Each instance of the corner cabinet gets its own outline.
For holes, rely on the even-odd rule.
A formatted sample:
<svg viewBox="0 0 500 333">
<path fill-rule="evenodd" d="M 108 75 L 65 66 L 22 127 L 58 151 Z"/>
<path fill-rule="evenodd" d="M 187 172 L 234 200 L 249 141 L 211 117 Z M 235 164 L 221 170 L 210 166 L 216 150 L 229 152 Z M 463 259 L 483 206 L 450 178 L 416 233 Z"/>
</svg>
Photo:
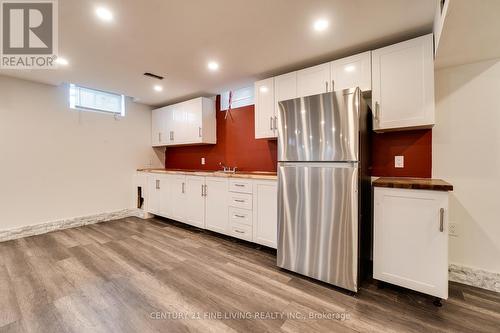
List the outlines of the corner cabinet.
<svg viewBox="0 0 500 333">
<path fill-rule="evenodd" d="M 448 192 L 439 191 L 374 187 L 374 238 L 373 277 L 378 280 L 383 281 L 444 299 L 448 298 Z"/>
<path fill-rule="evenodd" d="M 215 101 L 212 99 L 202 97 L 154 110 L 152 112 L 152 147 L 165 146 L 204 144 L 216 144 L 216 120 Z"/>
<path fill-rule="evenodd" d="M 372 51 L 372 107 L 374 118 L 373 129 L 380 132 L 397 129 L 431 128 L 435 123 L 434 116 L 435 112 L 434 99 L 434 73 L 433 34 L 421 37 Z"/>
</svg>

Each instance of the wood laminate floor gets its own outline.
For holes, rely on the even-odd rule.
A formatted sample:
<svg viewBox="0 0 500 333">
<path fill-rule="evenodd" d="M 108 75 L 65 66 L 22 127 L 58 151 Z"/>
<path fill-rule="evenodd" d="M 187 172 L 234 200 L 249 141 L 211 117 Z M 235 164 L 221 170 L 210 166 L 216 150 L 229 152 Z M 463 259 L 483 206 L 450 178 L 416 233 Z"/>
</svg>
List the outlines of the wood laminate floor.
<svg viewBox="0 0 500 333">
<path fill-rule="evenodd" d="M 450 297 L 441 308 L 433 307 L 431 297 L 392 287 L 380 289 L 372 282 L 364 283 L 360 292 L 354 297 L 339 289 L 309 280 L 275 267 L 275 254 L 270 249 L 259 249 L 253 245 L 163 220 L 155 219 L 143 221 L 134 217 L 0 243 L 0 332 L 288 332 L 500 332 L 500 295 L 472 287 L 451 283 Z"/>
</svg>

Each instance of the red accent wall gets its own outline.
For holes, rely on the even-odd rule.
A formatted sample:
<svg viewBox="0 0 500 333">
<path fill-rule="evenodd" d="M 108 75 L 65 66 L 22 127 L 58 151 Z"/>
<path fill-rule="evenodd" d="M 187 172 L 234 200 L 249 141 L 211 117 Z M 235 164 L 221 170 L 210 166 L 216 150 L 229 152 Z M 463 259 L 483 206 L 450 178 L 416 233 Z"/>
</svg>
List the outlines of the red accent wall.
<svg viewBox="0 0 500 333">
<path fill-rule="evenodd" d="M 217 145 L 212 145 L 177 147 L 170 147 L 166 149 L 165 168 L 186 169 L 213 170 L 219 169 L 218 163 L 222 162 L 229 166 L 237 166 L 240 171 L 277 171 L 277 140 L 255 139 L 254 135 L 254 105 L 231 110 L 232 117 L 224 118 L 225 112 L 220 112 L 220 96 L 218 96 L 216 104 L 217 116 Z M 432 130 L 415 130 L 384 133 L 372 133 L 371 138 L 372 151 L 371 172 L 372 176 L 399 177 L 417 177 L 430 178 L 432 162 Z M 405 164 L 403 169 L 394 168 L 394 155 L 403 155 Z M 206 165 L 201 165 L 201 157 L 206 159 Z"/>
<path fill-rule="evenodd" d="M 254 124 L 254 105 L 231 110 L 231 116 L 224 120 L 225 112 L 220 112 L 220 96 L 217 96 L 216 108 L 217 130 L 217 145 L 212 145 L 177 147 L 170 147 L 166 149 L 165 167 L 169 168 L 211 170 L 216 170 L 220 168 L 218 163 L 222 162 L 231 167 L 235 166 L 242 171 L 270 171 L 275 172 L 277 169 L 277 140 L 255 139 Z M 206 164 L 201 166 L 201 157 L 205 158 Z"/>
<path fill-rule="evenodd" d="M 429 129 L 425 130 L 420 130 L 404 131 L 381 133 L 372 133 L 371 172 L 372 176 L 399 177 L 413 177 L 430 178 L 432 169 L 432 130 Z M 395 169 L 394 165 L 394 156 L 399 155 L 404 156 L 404 168 Z"/>
</svg>

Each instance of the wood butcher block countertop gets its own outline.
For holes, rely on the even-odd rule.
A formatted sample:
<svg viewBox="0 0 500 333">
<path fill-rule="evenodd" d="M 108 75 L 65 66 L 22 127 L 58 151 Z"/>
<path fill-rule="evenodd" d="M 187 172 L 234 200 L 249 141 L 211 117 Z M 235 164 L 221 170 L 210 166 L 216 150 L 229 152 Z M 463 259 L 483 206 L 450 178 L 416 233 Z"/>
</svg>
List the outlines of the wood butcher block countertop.
<svg viewBox="0 0 500 333">
<path fill-rule="evenodd" d="M 430 190 L 437 191 L 452 191 L 454 186 L 444 180 L 438 179 L 414 178 L 408 178 L 404 177 L 398 178 L 389 178 L 383 177 L 379 178 L 373 182 L 373 186 L 378 187 L 410 189 Z"/>
<path fill-rule="evenodd" d="M 197 170 L 177 169 L 146 168 L 148 169 L 139 169 L 136 171 L 143 172 L 153 173 L 172 174 L 182 174 L 186 175 L 207 176 L 215 177 L 236 178 L 256 179 L 273 180 L 277 179 L 277 172 L 253 171 L 238 171 L 235 173 L 231 173 L 220 171 Z"/>
</svg>

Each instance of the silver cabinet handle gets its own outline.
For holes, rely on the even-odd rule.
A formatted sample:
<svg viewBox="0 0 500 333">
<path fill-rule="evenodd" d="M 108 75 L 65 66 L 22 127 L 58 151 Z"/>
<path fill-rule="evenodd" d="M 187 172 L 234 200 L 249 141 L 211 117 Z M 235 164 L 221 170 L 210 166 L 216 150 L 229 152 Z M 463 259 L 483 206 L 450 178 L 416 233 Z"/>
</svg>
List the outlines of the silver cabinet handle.
<svg viewBox="0 0 500 333">
<path fill-rule="evenodd" d="M 240 187 L 245 187 L 245 185 L 243 184 L 235 184 L 235 186 Z"/>
<path fill-rule="evenodd" d="M 270 120 L 270 130 L 273 130 L 273 118 L 271 115 Z"/>
<path fill-rule="evenodd" d="M 160 189 L 160 181 L 158 178 L 156 181 L 156 189 Z"/>
<path fill-rule="evenodd" d="M 169 135 L 170 133 L 170 139 L 172 142 L 173 138 L 173 131 L 170 131 Z"/>
<path fill-rule="evenodd" d="M 380 106 L 379 102 L 375 102 L 375 119 L 378 121 L 380 121 Z"/>
<path fill-rule="evenodd" d="M 246 233 L 245 232 L 240 230 L 234 229 L 235 232 L 242 234 Z"/>
<path fill-rule="evenodd" d="M 181 188 L 183 195 L 185 192 L 185 184 L 183 181 L 182 186 L 182 190 Z"/>
<path fill-rule="evenodd" d="M 201 185 L 202 192 L 202 196 L 206 196 L 205 197 L 207 196 L 207 185 Z"/>
<path fill-rule="evenodd" d="M 234 199 L 235 203 L 236 202 L 244 203 L 245 201 L 246 200 L 238 199 Z"/>
<path fill-rule="evenodd" d="M 334 83 L 335 83 L 333 79 L 332 81 L 331 86 L 331 90 L 333 93 L 334 89 Z"/>
<path fill-rule="evenodd" d="M 444 230 L 444 210 L 445 212 L 444 208 L 440 208 L 439 214 L 440 216 L 440 224 L 439 228 L 440 232 L 443 232 Z"/>
<path fill-rule="evenodd" d="M 274 129 L 277 130 L 277 116 L 275 116 L 274 119 Z"/>
<path fill-rule="evenodd" d="M 172 131 L 172 140 L 175 140 L 175 131 Z"/>
<path fill-rule="evenodd" d="M 204 186 L 202 183 L 201 188 L 201 195 L 203 198 L 204 194 Z"/>
<path fill-rule="evenodd" d="M 199 127 L 199 137 L 202 137 L 202 129 L 203 128 Z"/>
<path fill-rule="evenodd" d="M 161 133 L 160 131 L 158 134 L 158 141 L 161 142 L 162 142 Z"/>
<path fill-rule="evenodd" d="M 326 88 L 326 92 L 328 92 L 328 81 L 325 82 Z"/>
<path fill-rule="evenodd" d="M 234 214 L 235 217 L 241 218 L 245 218 L 245 216 L 244 215 Z"/>
</svg>

